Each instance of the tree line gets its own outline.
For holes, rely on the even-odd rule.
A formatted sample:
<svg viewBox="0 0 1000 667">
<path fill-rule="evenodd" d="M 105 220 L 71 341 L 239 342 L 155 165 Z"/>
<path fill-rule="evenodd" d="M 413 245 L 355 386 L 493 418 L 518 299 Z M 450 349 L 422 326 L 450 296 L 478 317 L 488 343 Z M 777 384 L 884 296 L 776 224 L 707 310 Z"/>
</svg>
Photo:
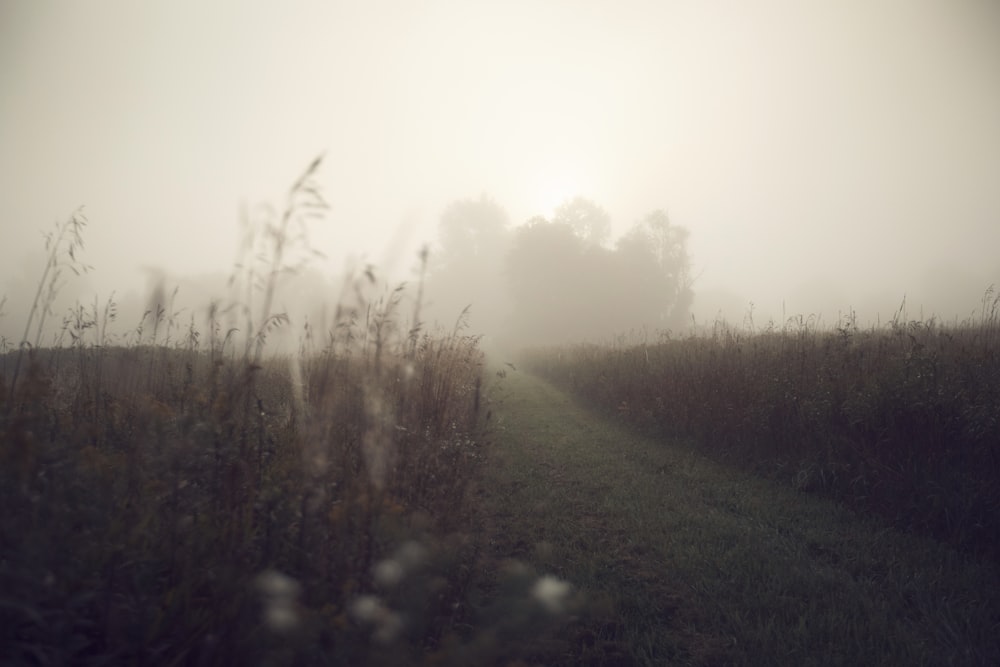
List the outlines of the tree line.
<svg viewBox="0 0 1000 667">
<path fill-rule="evenodd" d="M 685 325 L 693 297 L 687 241 L 689 233 L 685 228 L 672 224 L 664 210 L 655 210 L 643 218 L 612 244 L 610 215 L 602 207 L 581 196 L 561 204 L 550 218 L 537 216 L 513 228 L 505 209 L 487 196 L 453 202 L 444 212 L 439 223 L 437 248 L 432 252 L 428 267 L 427 290 L 429 315 L 442 323 L 454 318 L 468 305 L 473 329 L 509 342 L 535 344 L 606 339 L 634 330 L 674 329 Z"/>
</svg>

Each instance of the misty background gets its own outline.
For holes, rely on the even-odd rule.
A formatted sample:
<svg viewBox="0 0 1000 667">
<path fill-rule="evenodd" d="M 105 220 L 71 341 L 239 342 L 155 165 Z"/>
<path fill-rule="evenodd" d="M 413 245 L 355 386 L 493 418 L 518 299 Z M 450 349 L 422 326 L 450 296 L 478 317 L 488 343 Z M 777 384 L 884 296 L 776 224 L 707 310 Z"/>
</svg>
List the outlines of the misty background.
<svg viewBox="0 0 1000 667">
<path fill-rule="evenodd" d="M 82 206 L 89 222 L 81 258 L 95 270 L 66 280 L 60 307 L 115 298 L 122 304 L 121 328 L 131 327 L 158 286 L 199 308 L 222 294 L 252 220 L 266 203 L 280 211 L 290 186 L 319 153 L 325 156 L 317 178 L 330 210 L 308 227 L 310 246 L 323 253 L 280 298 L 279 309 L 320 313 L 341 295 L 343 277 L 376 267 L 375 297 L 420 276 L 419 249 L 428 244 L 426 312 L 450 327 L 467 301 L 473 330 L 505 325 L 531 340 L 559 339 L 558 320 L 573 324 L 567 337 L 604 336 L 639 325 L 677 330 L 721 316 L 734 323 L 813 315 L 830 325 L 853 308 L 860 324 L 891 319 L 905 295 L 909 318 L 966 319 L 1000 273 L 1000 5 L 989 0 L 678 2 L 368 2 L 362 3 L 7 2 L 0 5 L 0 293 L 7 296 L 0 332 L 18 341 L 45 262 L 43 234 Z M 606 227 L 598 239 L 585 224 L 563 237 L 567 203 L 583 201 Z M 672 261 L 648 264 L 652 229 L 663 230 Z M 637 299 L 624 305 L 615 295 L 628 288 Z"/>
</svg>

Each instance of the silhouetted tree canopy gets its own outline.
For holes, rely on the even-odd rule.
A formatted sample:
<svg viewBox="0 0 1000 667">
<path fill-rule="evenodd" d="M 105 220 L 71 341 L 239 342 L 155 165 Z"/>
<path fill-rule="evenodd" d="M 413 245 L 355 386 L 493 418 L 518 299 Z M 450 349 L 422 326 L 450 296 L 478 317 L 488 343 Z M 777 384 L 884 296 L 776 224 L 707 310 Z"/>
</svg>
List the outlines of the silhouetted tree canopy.
<svg viewBox="0 0 1000 667">
<path fill-rule="evenodd" d="M 452 323 L 464 307 L 471 304 L 472 327 L 518 344 L 539 344 L 572 340 L 605 339 L 639 329 L 650 331 L 684 325 L 691 304 L 690 265 L 686 247 L 688 231 L 671 223 L 664 211 L 654 211 L 635 224 L 612 248 L 607 244 L 611 228 L 610 216 L 598 205 L 580 196 L 560 206 L 551 220 L 537 216 L 511 231 L 505 210 L 486 196 L 452 203 L 440 218 L 438 247 L 430 262 L 427 294 L 434 318 L 443 323 Z"/>
<path fill-rule="evenodd" d="M 671 224 L 663 211 L 655 211 L 634 225 L 613 250 L 599 242 L 610 234 L 610 218 L 602 208 L 582 198 L 578 198 L 559 208 L 552 222 L 536 217 L 517 230 L 506 263 L 513 307 L 510 330 L 518 341 L 538 343 L 611 337 L 637 329 L 654 330 L 683 325 L 691 304 L 687 231 Z"/>
<path fill-rule="evenodd" d="M 507 314 L 508 295 L 502 276 L 505 259 L 510 245 L 511 234 L 507 212 L 498 204 L 484 195 L 479 198 L 456 201 L 445 210 L 439 223 L 438 247 L 432 251 L 428 267 L 426 320 L 450 326 L 466 306 L 470 306 L 470 320 L 476 329 L 493 333 L 501 329 Z"/>
<path fill-rule="evenodd" d="M 482 260 L 490 260 L 505 252 L 509 237 L 509 219 L 505 210 L 497 203 L 484 195 L 478 199 L 463 200 L 452 203 L 443 213 L 439 226 L 439 236 L 440 250 L 438 257 L 440 263 L 446 266 L 460 266 L 478 263 Z"/>
<path fill-rule="evenodd" d="M 665 211 L 656 210 L 638 222 L 619 240 L 617 248 L 622 260 L 631 267 L 632 279 L 638 282 L 634 286 L 637 292 L 650 300 L 649 306 L 644 312 L 656 311 L 659 315 L 658 327 L 676 327 L 684 324 L 693 300 L 693 293 L 691 289 L 690 262 L 686 246 L 689 233 L 685 228 L 671 224 Z"/>
<path fill-rule="evenodd" d="M 515 338 L 525 341 L 533 339 L 548 340 L 557 339 L 566 333 L 565 323 L 576 317 L 567 317 L 567 313 L 579 311 L 578 303 L 584 291 L 578 280 L 582 272 L 584 242 L 568 224 L 550 222 L 542 218 L 535 218 L 515 231 L 513 244 L 507 258 L 507 276 L 514 310 L 510 327 Z"/>
<path fill-rule="evenodd" d="M 587 243 L 598 246 L 605 245 L 610 238 L 611 230 L 611 217 L 602 207 L 583 197 L 578 196 L 562 204 L 557 208 L 553 217 L 553 222 L 569 225 L 577 235 Z"/>
</svg>

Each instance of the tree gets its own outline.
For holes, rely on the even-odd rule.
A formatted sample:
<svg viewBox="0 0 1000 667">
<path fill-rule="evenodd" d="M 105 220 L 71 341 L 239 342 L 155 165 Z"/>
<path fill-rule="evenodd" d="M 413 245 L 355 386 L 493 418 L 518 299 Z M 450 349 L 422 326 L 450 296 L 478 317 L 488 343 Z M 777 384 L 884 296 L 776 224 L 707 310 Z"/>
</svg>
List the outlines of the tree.
<svg viewBox="0 0 1000 667">
<path fill-rule="evenodd" d="M 511 334 L 523 343 L 554 342 L 564 336 L 577 311 L 576 278 L 580 273 L 584 244 L 569 225 L 551 222 L 537 216 L 516 230 L 506 264 L 506 273 L 512 305 Z"/>
<path fill-rule="evenodd" d="M 609 216 L 598 206 L 581 197 L 560 208 L 553 219 L 535 218 L 516 230 L 507 260 L 507 282 L 512 303 L 511 331 L 521 344 L 545 344 L 576 340 L 604 340 L 630 331 L 679 326 L 683 324 L 691 305 L 690 264 L 686 248 L 688 230 L 672 225 L 664 212 L 656 210 L 634 225 L 613 250 L 602 244 L 610 229 Z"/>
<path fill-rule="evenodd" d="M 448 206 L 442 215 L 439 225 L 439 263 L 448 266 L 464 266 L 477 263 L 485 259 L 491 260 L 505 253 L 509 242 L 509 219 L 505 209 L 485 195 L 477 199 L 467 199 L 454 202 Z"/>
<path fill-rule="evenodd" d="M 611 230 L 611 219 L 608 213 L 601 207 L 595 203 L 583 197 L 576 197 L 558 206 L 552 219 L 554 223 L 568 225 L 582 239 L 588 244 L 596 246 L 604 246 L 610 238 Z"/>
<path fill-rule="evenodd" d="M 430 257 L 426 287 L 427 307 L 423 319 L 449 325 L 454 322 L 466 306 L 470 306 L 470 325 L 479 333 L 496 333 L 503 327 L 509 302 L 501 276 L 511 240 L 508 215 L 502 207 L 484 194 L 479 199 L 467 199 L 454 202 L 444 210 L 438 228 L 438 242 Z"/>
<path fill-rule="evenodd" d="M 621 259 L 625 264 L 632 267 L 633 277 L 631 288 L 649 302 L 647 314 L 655 314 L 655 321 L 661 326 L 681 326 L 686 319 L 694 296 L 691 289 L 690 262 L 686 246 L 689 233 L 687 229 L 672 224 L 664 211 L 658 210 L 649 214 L 630 229 L 618 242 L 617 249 Z"/>
</svg>

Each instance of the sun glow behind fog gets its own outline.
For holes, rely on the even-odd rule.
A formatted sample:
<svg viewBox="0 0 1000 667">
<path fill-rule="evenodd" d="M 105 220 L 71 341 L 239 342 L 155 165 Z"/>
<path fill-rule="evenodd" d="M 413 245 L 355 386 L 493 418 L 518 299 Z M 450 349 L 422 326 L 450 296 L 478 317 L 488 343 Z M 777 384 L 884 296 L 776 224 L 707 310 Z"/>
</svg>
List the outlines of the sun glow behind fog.
<svg viewBox="0 0 1000 667">
<path fill-rule="evenodd" d="M 577 196 L 585 196 L 588 191 L 580 175 L 580 169 L 571 164 L 563 162 L 551 161 L 538 171 L 532 182 L 535 191 L 534 200 L 538 215 L 549 218 L 558 207 L 565 202 Z"/>
</svg>

